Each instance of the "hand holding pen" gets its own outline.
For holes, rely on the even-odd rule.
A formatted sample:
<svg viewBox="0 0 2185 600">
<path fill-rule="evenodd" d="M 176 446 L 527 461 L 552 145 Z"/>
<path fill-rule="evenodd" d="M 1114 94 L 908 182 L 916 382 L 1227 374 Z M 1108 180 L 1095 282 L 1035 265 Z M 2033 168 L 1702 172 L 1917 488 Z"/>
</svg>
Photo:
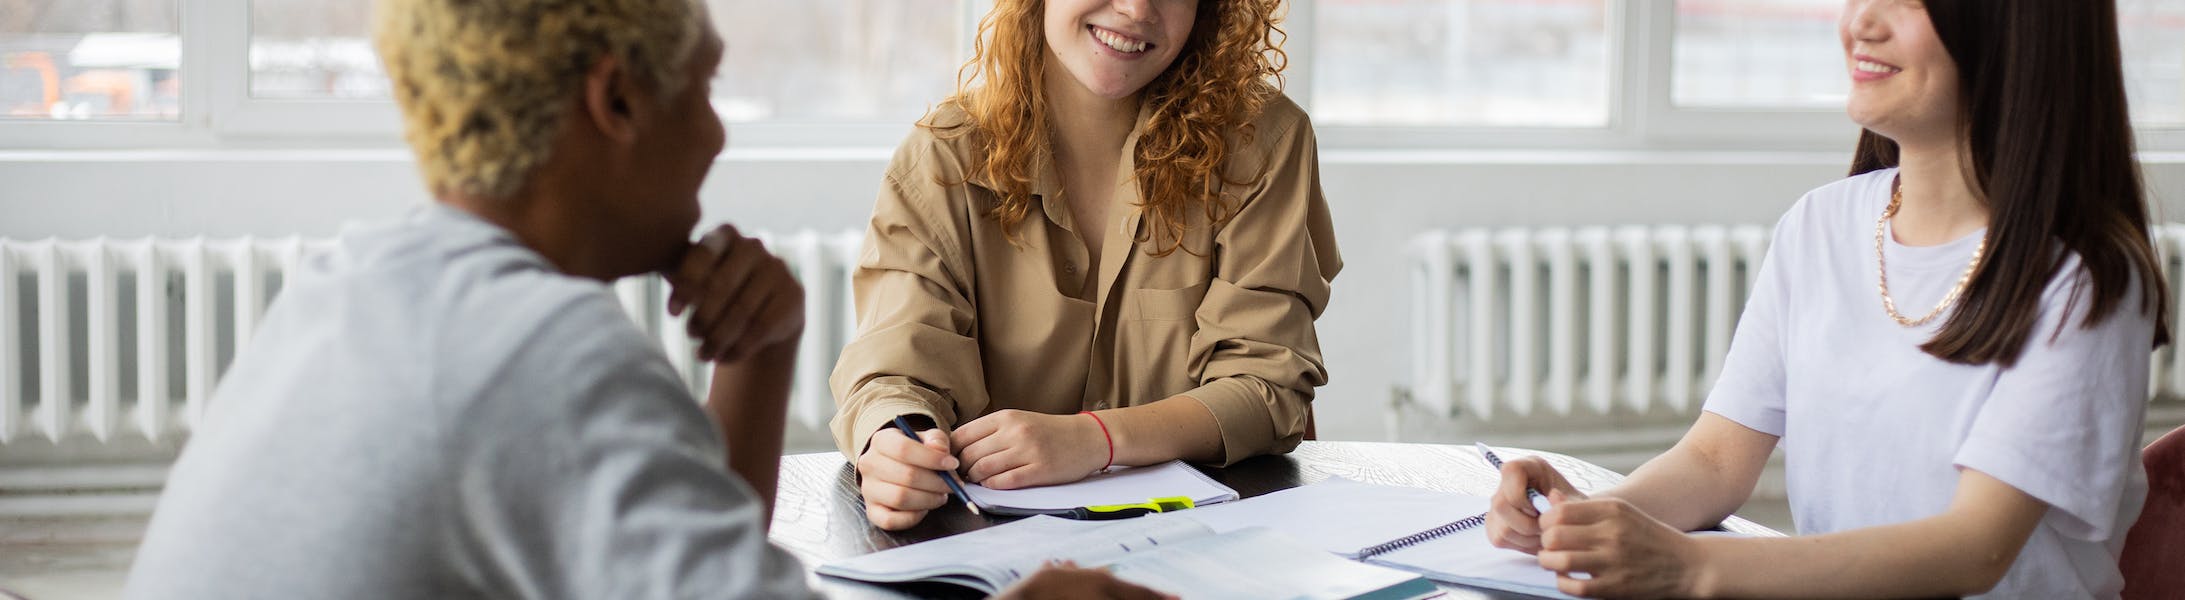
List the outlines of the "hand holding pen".
<svg viewBox="0 0 2185 600">
<path fill-rule="evenodd" d="M 962 484 L 957 473 L 951 468 L 937 470 L 953 495 L 974 515 L 980 515 L 981 511 L 976 503 L 972 501 Z M 893 421 L 893 425 L 906 436 L 916 439 L 920 437 L 905 416 L 897 416 Z"/>
<path fill-rule="evenodd" d="M 952 489 L 950 476 L 960 465 L 945 433 L 938 429 L 928 429 L 922 432 L 904 432 L 902 424 L 890 422 L 879 428 L 870 436 L 867 445 L 854 462 L 858 475 L 859 492 L 864 501 L 867 520 L 874 526 L 889 531 L 908 529 L 923 520 L 929 511 L 942 507 L 954 497 L 961 498 L 961 494 Z"/>
<path fill-rule="evenodd" d="M 1556 491 L 1565 499 L 1580 499 L 1586 497 L 1545 461 L 1536 457 L 1526 457 L 1504 463 L 1490 448 L 1481 443 L 1478 448 L 1484 460 L 1501 472 L 1500 485 L 1491 496 L 1485 531 L 1489 541 L 1495 546 L 1537 554 L 1541 548 L 1541 515 L 1550 509 L 1550 503 L 1544 491 Z"/>
</svg>

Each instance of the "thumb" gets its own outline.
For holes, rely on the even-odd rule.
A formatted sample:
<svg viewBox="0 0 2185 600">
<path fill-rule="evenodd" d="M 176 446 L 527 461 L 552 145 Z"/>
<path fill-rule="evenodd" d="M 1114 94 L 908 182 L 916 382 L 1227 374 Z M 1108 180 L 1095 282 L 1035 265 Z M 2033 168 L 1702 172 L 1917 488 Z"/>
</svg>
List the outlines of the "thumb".
<svg viewBox="0 0 2185 600">
<path fill-rule="evenodd" d="M 952 454 L 950 437 L 939 428 L 925 430 L 919 433 L 920 441 L 927 446 L 932 447 L 944 453 Z"/>
<path fill-rule="evenodd" d="M 1576 499 L 1584 499 L 1584 494 L 1577 494 L 1575 488 L 1558 470 L 1544 461 L 1535 459 L 1528 459 L 1526 473 L 1528 478 L 1535 489 L 1545 492 L 1560 490 L 1568 497 Z"/>
<path fill-rule="evenodd" d="M 731 243 L 741 235 L 734 226 L 729 224 L 724 224 L 703 235 L 694 245 L 708 250 L 715 259 L 727 255 Z"/>
</svg>

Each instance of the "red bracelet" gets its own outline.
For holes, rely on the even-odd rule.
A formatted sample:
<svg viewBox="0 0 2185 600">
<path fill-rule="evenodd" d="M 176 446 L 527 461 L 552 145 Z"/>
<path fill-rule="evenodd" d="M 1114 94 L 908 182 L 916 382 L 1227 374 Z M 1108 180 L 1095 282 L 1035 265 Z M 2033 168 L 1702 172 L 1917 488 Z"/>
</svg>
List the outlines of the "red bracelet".
<svg viewBox="0 0 2185 600">
<path fill-rule="evenodd" d="M 1078 413 L 1092 417 L 1099 426 L 1107 443 L 1108 449 L 1107 463 L 1101 469 L 1103 471 L 1112 466 L 1114 457 L 1114 443 L 1111 435 L 1103 420 L 1094 413 L 1089 411 L 1082 411 Z"/>
</svg>

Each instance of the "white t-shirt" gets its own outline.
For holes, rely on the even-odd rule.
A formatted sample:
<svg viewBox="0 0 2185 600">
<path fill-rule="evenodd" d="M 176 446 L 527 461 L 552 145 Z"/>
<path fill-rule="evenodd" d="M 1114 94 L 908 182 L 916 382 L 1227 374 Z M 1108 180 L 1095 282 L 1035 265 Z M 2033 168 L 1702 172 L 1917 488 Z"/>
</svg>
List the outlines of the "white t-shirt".
<svg viewBox="0 0 2185 600">
<path fill-rule="evenodd" d="M 336 250 L 299 268 L 221 383 L 207 417 L 171 473 L 127 582 L 128 598 L 528 598 L 809 597 L 803 571 L 794 558 L 767 543 L 762 508 L 750 488 L 725 469 L 723 441 L 659 352 L 622 312 L 602 283 L 563 275 L 505 231 L 454 209 L 432 205 L 395 224 L 346 232 Z"/>
<path fill-rule="evenodd" d="M 1895 168 L 1852 177 L 1812 191 L 1782 218 L 1734 337 L 1722 376 L 1710 394 L 1704 409 L 1780 438 L 1786 452 L 1788 493 L 1799 532 L 1817 534 L 1912 521 L 1942 513 L 1955 495 L 1960 468 L 1978 470 L 2045 502 L 2051 507 L 1992 596 L 2010 598 L 2111 598 L 2119 595 L 2118 552 L 2145 499 L 2146 481 L 2137 446 L 2147 401 L 2153 320 L 2142 308 L 2137 281 L 2116 311 L 2091 329 L 2083 326 L 2091 300 L 2091 287 L 2073 301 L 2073 285 L 2086 277 L 2074 253 L 2048 284 L 2034 329 L 2015 367 L 1953 364 L 1918 349 L 1939 331 L 1948 313 L 1921 327 L 1905 328 L 1885 315 L 1877 289 L 1874 225 L 1889 201 Z M 1933 309 L 1965 269 L 1984 231 L 1940 246 L 1906 247 L 1885 232 L 1889 288 L 1901 314 L 1917 319 Z"/>
</svg>

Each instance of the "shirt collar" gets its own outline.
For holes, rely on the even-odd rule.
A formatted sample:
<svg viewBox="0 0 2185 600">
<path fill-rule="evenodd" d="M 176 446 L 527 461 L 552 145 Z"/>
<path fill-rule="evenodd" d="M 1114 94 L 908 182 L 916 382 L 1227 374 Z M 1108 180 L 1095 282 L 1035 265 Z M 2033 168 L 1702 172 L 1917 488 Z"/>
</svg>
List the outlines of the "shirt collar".
<svg viewBox="0 0 2185 600">
<path fill-rule="evenodd" d="M 1038 198 L 1042 205 L 1042 210 L 1049 220 L 1058 224 L 1064 222 L 1059 213 L 1067 213 L 1067 207 L 1061 204 L 1062 182 L 1056 169 L 1051 143 L 1034 147 L 1031 187 L 1031 193 Z M 1127 171 L 1135 171 L 1135 147 L 1145 131 L 1152 115 L 1152 103 L 1141 101 L 1132 129 L 1119 150 L 1121 155 L 1119 164 Z M 1102 227 L 1106 224 L 1091 224 L 1095 227 Z M 1123 189 L 1118 187 L 1117 192 L 1122 193 Z"/>
</svg>

